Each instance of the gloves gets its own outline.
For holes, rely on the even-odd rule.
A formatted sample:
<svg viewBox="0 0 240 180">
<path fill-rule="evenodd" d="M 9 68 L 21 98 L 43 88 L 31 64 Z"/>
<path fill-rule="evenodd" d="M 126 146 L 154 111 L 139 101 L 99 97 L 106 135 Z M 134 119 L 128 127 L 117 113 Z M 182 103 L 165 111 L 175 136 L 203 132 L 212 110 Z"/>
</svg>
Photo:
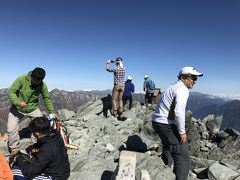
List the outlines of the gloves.
<svg viewBox="0 0 240 180">
<path fill-rule="evenodd" d="M 56 118 L 57 117 L 56 114 L 52 113 L 48 115 L 48 120 L 50 121 Z"/>
<path fill-rule="evenodd" d="M 110 64 L 111 62 L 111 60 L 109 60 L 108 59 L 107 64 Z"/>
</svg>

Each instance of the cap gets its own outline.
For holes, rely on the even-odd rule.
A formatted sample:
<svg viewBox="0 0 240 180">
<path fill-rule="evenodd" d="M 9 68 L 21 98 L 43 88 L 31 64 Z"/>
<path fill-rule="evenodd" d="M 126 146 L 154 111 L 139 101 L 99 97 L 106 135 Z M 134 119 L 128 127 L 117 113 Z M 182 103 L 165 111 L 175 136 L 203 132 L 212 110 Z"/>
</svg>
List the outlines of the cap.
<svg viewBox="0 0 240 180">
<path fill-rule="evenodd" d="M 147 75 L 144 76 L 145 79 L 150 77 Z"/>
<path fill-rule="evenodd" d="M 180 70 L 179 75 L 192 75 L 199 76 L 203 76 L 203 73 L 198 72 L 194 67 L 184 67 Z"/>
<path fill-rule="evenodd" d="M 133 77 L 129 76 L 128 75 L 127 80 L 132 80 L 132 78 Z"/>
<path fill-rule="evenodd" d="M 122 61 L 122 58 L 121 57 L 117 57 L 116 60 L 117 61 Z"/>
</svg>

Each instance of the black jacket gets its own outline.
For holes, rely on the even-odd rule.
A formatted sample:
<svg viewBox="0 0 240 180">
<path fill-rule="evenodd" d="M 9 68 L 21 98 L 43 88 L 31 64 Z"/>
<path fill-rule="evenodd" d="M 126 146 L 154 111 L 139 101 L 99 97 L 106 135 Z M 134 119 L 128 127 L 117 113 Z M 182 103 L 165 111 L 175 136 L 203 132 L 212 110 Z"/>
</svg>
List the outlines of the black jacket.
<svg viewBox="0 0 240 180">
<path fill-rule="evenodd" d="M 62 139 L 60 135 L 58 134 L 52 133 L 38 140 L 34 147 L 36 147 L 40 150 L 34 154 L 32 158 L 28 160 L 23 156 L 21 155 L 17 156 L 16 163 L 22 171 L 22 172 L 24 176 L 32 178 L 43 173 L 44 173 L 51 176 L 56 180 L 65 180 L 69 177 L 70 173 L 70 166 L 69 162 L 66 148 Z"/>
</svg>

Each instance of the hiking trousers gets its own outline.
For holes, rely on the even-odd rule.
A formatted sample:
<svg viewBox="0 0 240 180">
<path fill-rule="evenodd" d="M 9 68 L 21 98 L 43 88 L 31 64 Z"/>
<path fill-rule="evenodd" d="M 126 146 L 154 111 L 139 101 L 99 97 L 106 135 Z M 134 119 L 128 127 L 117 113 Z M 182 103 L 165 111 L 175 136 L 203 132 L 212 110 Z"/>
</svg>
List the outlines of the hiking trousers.
<svg viewBox="0 0 240 180">
<path fill-rule="evenodd" d="M 123 96 L 123 105 L 124 107 L 127 103 L 128 100 L 129 102 L 129 110 L 131 110 L 132 106 L 133 99 L 132 96 Z"/>
<path fill-rule="evenodd" d="M 122 113 L 123 111 L 123 98 L 122 100 L 124 90 L 124 86 L 122 86 L 114 85 L 113 90 L 112 98 L 113 110 L 115 113 L 117 110 L 117 102 L 119 102 L 119 112 Z"/>
<path fill-rule="evenodd" d="M 145 96 L 145 105 L 148 110 L 148 105 L 149 103 L 152 104 L 153 93 L 146 93 Z"/>
<path fill-rule="evenodd" d="M 23 118 L 27 116 L 28 117 L 31 119 L 35 118 L 36 117 L 42 117 L 42 114 L 39 108 L 38 108 L 32 112 L 28 113 L 25 113 L 18 111 L 13 105 L 10 109 L 10 111 L 8 117 L 7 129 L 8 137 L 8 147 L 12 150 L 19 150 L 20 148 L 20 144 L 19 127 L 19 123 Z"/>
<path fill-rule="evenodd" d="M 162 142 L 163 146 L 163 151 L 162 158 L 165 164 L 169 166 L 171 166 L 174 162 L 174 167 L 173 171 L 176 176 L 176 180 L 187 180 L 188 175 L 189 171 L 190 160 L 188 143 L 185 143 L 181 144 L 180 141 L 180 137 L 176 125 L 163 124 L 155 122 L 151 122 L 153 123 L 153 127 L 158 134 Z"/>
</svg>

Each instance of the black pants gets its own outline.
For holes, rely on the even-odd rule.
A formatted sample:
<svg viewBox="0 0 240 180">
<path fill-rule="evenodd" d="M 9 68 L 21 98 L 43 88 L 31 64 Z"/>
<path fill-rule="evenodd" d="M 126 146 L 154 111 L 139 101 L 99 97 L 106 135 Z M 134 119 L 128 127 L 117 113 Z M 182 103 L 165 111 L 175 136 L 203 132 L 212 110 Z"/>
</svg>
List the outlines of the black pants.
<svg viewBox="0 0 240 180">
<path fill-rule="evenodd" d="M 174 167 L 173 171 L 176 176 L 176 180 L 187 180 L 189 169 L 190 162 L 189 153 L 189 147 L 187 143 L 180 144 L 180 137 L 176 125 L 172 125 L 164 124 L 153 122 L 153 127 L 157 133 L 158 133 L 163 145 L 163 151 L 162 158 L 165 164 L 171 166 L 174 162 Z"/>
<path fill-rule="evenodd" d="M 145 105 L 148 109 L 148 103 L 152 104 L 153 93 L 146 93 L 145 96 Z"/>
<path fill-rule="evenodd" d="M 129 110 L 131 110 L 132 106 L 132 100 L 133 102 L 132 96 L 123 96 L 123 108 L 125 106 L 128 100 L 129 100 Z"/>
</svg>

